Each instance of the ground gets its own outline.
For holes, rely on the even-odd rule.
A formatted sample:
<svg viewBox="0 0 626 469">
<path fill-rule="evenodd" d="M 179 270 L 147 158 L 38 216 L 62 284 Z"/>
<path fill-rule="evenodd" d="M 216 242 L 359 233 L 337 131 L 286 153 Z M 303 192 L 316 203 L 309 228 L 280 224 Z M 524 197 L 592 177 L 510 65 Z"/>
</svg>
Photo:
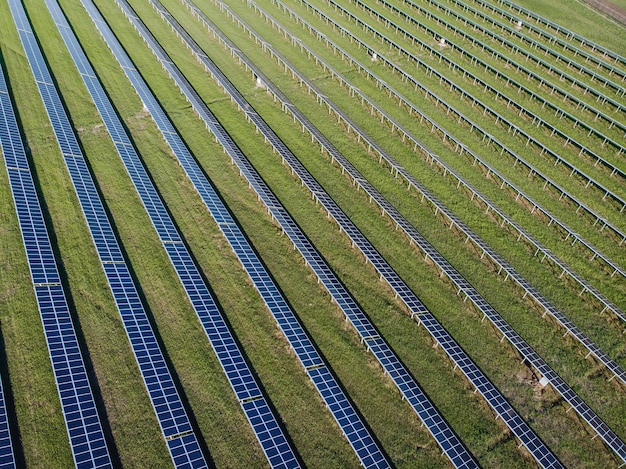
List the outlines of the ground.
<svg viewBox="0 0 626 469">
<path fill-rule="evenodd" d="M 618 6 L 609 0 L 585 0 L 586 3 L 606 14 L 622 24 L 626 24 L 626 9 Z"/>
</svg>

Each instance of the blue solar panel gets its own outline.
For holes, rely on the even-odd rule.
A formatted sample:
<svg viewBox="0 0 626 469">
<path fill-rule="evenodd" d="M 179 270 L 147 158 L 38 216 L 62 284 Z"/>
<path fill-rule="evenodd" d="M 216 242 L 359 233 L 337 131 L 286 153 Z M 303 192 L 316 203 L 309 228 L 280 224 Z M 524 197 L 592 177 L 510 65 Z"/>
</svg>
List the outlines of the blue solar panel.
<svg viewBox="0 0 626 469">
<path fill-rule="evenodd" d="M 362 463 L 366 467 L 379 468 L 389 467 L 389 464 L 378 449 L 376 444 L 369 433 L 364 427 L 354 409 L 348 402 L 345 394 L 335 380 L 326 366 L 322 366 L 306 370 L 311 378 L 317 389 L 322 396 L 327 406 L 339 424 L 345 436 L 348 440 Z"/>
<path fill-rule="evenodd" d="M 265 399 L 255 399 L 243 403 L 244 410 L 249 421 L 255 432 L 271 466 L 274 468 L 295 468 L 300 467 L 299 463 L 290 449 L 289 444 L 286 440 L 284 435 L 278 426 Z"/>
<path fill-rule="evenodd" d="M 167 440 L 167 445 L 169 450 L 175 467 L 182 469 L 198 469 L 207 467 L 205 459 L 200 448 L 197 440 L 192 433 L 176 438 Z"/>
<path fill-rule="evenodd" d="M 323 362 L 314 346 L 300 325 L 298 321 L 244 235 L 226 209 L 212 186 L 199 170 L 191 155 L 179 154 L 179 160 L 211 213 L 226 238 L 250 277 L 259 293 L 304 367 L 320 366 Z M 207 117 L 205 121 L 225 148 L 231 153 L 239 151 L 227 132 L 219 124 L 183 76 L 173 65 L 165 53 L 152 36 L 143 23 L 138 20 L 126 2 L 119 2 L 126 15 L 149 45 L 170 74 L 182 88 L 194 107 L 200 106 Z M 384 465 L 389 466 L 380 450 L 374 443 L 374 447 L 368 446 L 368 457 L 375 461 L 384 460 Z M 361 427 L 361 433 L 369 433 L 357 415 Z M 352 408 L 350 402 L 346 400 L 341 404 Z M 357 456 L 362 459 L 362 454 L 357 450 Z M 343 427 L 347 422 L 337 422 Z M 353 421 L 351 425 L 358 425 Z"/>
<path fill-rule="evenodd" d="M 406 303 L 417 307 L 411 312 L 424 314 L 427 310 L 415 295 L 386 262 L 376 250 L 315 180 L 263 120 L 260 116 L 250 112 L 251 107 L 213 63 L 204 55 L 196 55 L 242 110 L 245 110 L 247 115 L 270 143 L 281 157 L 301 179 L 305 185 L 309 188 L 316 200 L 323 204 L 328 212 L 337 222 L 342 230 L 347 234 L 379 272 L 382 278 L 385 278 L 395 291 Z M 508 403 L 502 398 L 506 406 L 509 417 L 514 416 L 524 428 L 523 435 L 532 435 L 532 446 L 539 448 L 534 454 L 538 461 L 548 467 L 559 467 L 560 465 L 554 456 L 525 423 Z M 489 382 L 471 360 L 467 356 L 467 363 L 474 376 L 478 376 L 481 384 L 486 383 L 493 394 L 502 397 L 495 387 Z M 250 173 L 244 155 L 234 155 L 233 159 L 239 167 L 242 174 L 248 177 Z M 175 31 L 189 44 L 191 50 L 195 52 L 199 47 L 193 43 L 184 30 L 178 26 Z M 436 333 L 442 335 L 446 343 L 457 345 L 439 324 L 437 328 L 431 328 L 431 333 Z M 203 115 L 208 116 L 210 111 L 202 109 L 202 103 L 194 104 L 194 108 Z M 456 353 L 463 351 L 457 346 L 448 348 L 449 352 Z M 259 184 L 252 178 L 248 181 L 255 190 Z M 500 403 L 488 400 L 495 409 Z M 194 95 L 187 94 L 188 99 L 192 101 Z M 466 358 L 464 351 L 459 358 Z M 171 17 L 165 16 L 172 25 Z M 217 129 L 218 140 L 222 141 Z M 524 438 L 523 442 L 528 443 L 528 438 Z M 206 119 L 209 126 L 210 119 Z"/>
<path fill-rule="evenodd" d="M 248 417 L 249 400 L 264 412 L 255 411 L 255 423 L 261 415 L 261 423 L 253 427 L 257 436 L 268 459 L 287 461 L 289 468 L 298 463 L 275 417 L 269 408 L 254 377 L 224 320 L 209 290 L 149 177 L 126 132 L 89 63 L 56 2 L 46 1 L 58 26 L 112 139 L 151 220 L 201 322 L 232 388 Z M 172 129 L 166 136 L 169 142 L 177 142 L 172 147 L 175 153 L 187 150 L 157 102 L 151 94 L 114 36 L 93 4 L 89 3 L 87 9 L 116 55 L 121 54 L 120 62 L 132 78 L 132 83 L 144 88 L 150 111 L 155 115 L 158 123 Z M 172 440 L 167 442 L 175 462 L 191 456 L 193 468 L 203 460 L 197 457 L 199 450 L 181 447 L 180 442 Z M 167 419 L 172 426 L 164 429 L 166 437 L 189 431 L 187 426 L 180 427 L 177 422 Z M 167 396 L 153 397 L 153 402 L 158 412 L 169 404 Z M 113 289 L 122 304 L 127 301 L 123 292 L 123 285 L 114 284 Z M 132 341 L 136 340 L 136 325 L 129 322 L 128 327 Z M 137 355 L 141 366 L 147 359 L 153 360 L 145 352 Z M 155 393 L 159 390 L 151 379 L 148 385 Z M 115 265 L 107 265 L 107 269 L 115 269 Z M 185 436 L 181 441 L 190 440 L 190 436 Z M 271 439 L 264 434 L 271 431 Z"/>
<path fill-rule="evenodd" d="M 0 73 L 0 99 L 2 103 L 2 112 L 0 138 L 12 192 L 40 314 L 51 360 L 66 426 L 75 463 L 83 467 L 111 467 L 111 461 L 76 335 L 64 291 L 61 285 L 57 266 L 23 145 L 19 136 L 17 122 L 7 90 L 4 74 Z M 0 461 L 12 461 L 13 456 L 10 442 L 3 438 L 8 436 L 8 424 L 0 419 Z M 3 415 L 6 420 L 6 410 L 3 406 Z"/>
<path fill-rule="evenodd" d="M 112 293 L 123 322 L 165 439 L 173 440 L 185 437 L 179 444 L 187 446 L 197 445 L 191 426 L 144 309 L 100 199 L 57 91 L 52 84 L 52 79 L 28 22 L 22 5 L 16 0 L 11 0 L 10 6 L 20 28 L 19 33 L 46 109 L 77 194 Z M 86 422 L 87 430 L 91 430 L 92 418 Z M 189 448 L 188 454 L 195 454 L 195 448 Z M 64 390 L 61 394 L 62 401 L 68 394 Z M 68 423 L 71 440 L 74 434 Z M 82 461 L 83 453 L 77 453 Z"/>
</svg>

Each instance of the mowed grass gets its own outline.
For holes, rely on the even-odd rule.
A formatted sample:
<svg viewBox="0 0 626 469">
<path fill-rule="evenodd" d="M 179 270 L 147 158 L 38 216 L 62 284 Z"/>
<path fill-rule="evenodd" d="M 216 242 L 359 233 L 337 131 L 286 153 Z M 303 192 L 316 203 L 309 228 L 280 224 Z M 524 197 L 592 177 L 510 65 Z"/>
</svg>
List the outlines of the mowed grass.
<svg viewBox="0 0 626 469">
<path fill-rule="evenodd" d="M 328 180 L 328 172 L 326 172 L 325 171 L 324 176 L 321 176 L 322 173 L 320 173 L 320 180 L 323 180 L 325 176 L 326 180 Z M 340 190 L 339 193 L 344 193 L 349 192 L 349 189 L 343 189 L 345 190 Z M 622 410 L 618 408 L 617 412 L 616 410 L 618 416 L 621 415 Z M 279 125 L 278 128 L 281 128 Z"/>
<path fill-rule="evenodd" d="M 623 411 L 621 404 L 618 404 L 618 406 L 614 414 L 618 420 L 617 419 L 618 423 L 620 418 L 619 416 L 622 415 Z M 621 346 L 621 342 L 617 343 L 619 344 L 613 344 L 616 345 L 618 348 L 618 357 L 620 354 Z M 590 373 L 595 375 L 596 371 L 594 371 Z M 602 387 L 605 385 L 603 384 L 599 384 L 600 387 Z M 523 324 L 521 328 L 520 330 L 523 330 Z M 531 337 L 534 334 L 530 334 Z M 550 339 L 550 341 L 554 339 Z M 601 404 L 600 407 L 602 407 Z"/>
<path fill-rule="evenodd" d="M 133 138 L 161 194 L 184 236 L 305 464 L 311 467 L 355 467 L 359 464 L 304 374 L 197 195 L 168 151 L 83 10 L 66 1 L 62 4 Z M 264 466 L 265 461 L 227 383 L 92 105 L 49 19 L 41 1 L 25 4 L 41 38 L 105 200 L 188 408 L 216 467 Z M 395 464 L 406 467 L 439 467 L 447 464 L 438 449 L 358 339 L 287 241 L 270 221 L 267 214 L 113 3 L 98 4 L 212 180 L 263 258 L 312 337 Z M 169 459 L 81 215 L 23 57 L 16 34 L 6 34 L 1 43 L 29 146 L 78 323 L 117 457 L 125 467 L 168 466 Z M 325 256 L 481 463 L 488 467 L 524 467 L 527 463 L 506 431 L 465 384 L 422 329 L 409 320 L 391 294 L 310 198 L 209 78 L 148 5 L 133 3 L 267 181 Z M 574 421 L 548 389 L 536 402 L 524 367 L 448 285 L 438 280 L 429 266 L 405 260 L 419 258 L 362 197 L 357 195 L 336 168 L 330 168 L 309 143 L 254 85 L 253 80 L 213 41 L 217 61 L 300 157 L 427 303 L 544 438 L 565 462 L 588 467 L 610 465 L 613 460 L 597 439 L 591 443 L 583 425 L 577 425 L 576 435 L 560 433 Z M 31 466 L 51 467 L 41 454 L 54 454 L 53 466 L 66 466 L 72 463 L 31 287 L 9 196 L 2 192 L 3 233 L 2 268 L 2 325 L 8 374 L 24 460 Z M 551 353 L 549 339 L 540 339 L 551 354 L 569 354 L 570 376 L 586 377 L 588 366 L 563 345 Z M 434 233 L 442 233 L 426 209 L 413 207 L 410 194 L 397 198 L 418 220 L 423 216 Z M 501 305 L 516 300 L 510 290 L 500 295 L 501 282 L 490 278 L 486 286 Z M 474 281 L 485 277 L 482 268 L 459 254 L 467 276 L 474 269 Z M 351 142 L 328 124 L 325 131 L 348 150 Z M 4 30 L 14 33 L 6 3 L 1 3 Z M 440 243 L 450 243 L 449 254 L 459 249 L 459 244 L 445 235 Z M 611 424 L 624 413 L 609 404 Z M 202 28 L 188 17 L 185 26 L 201 35 Z M 604 379 L 580 379 L 596 388 L 604 387 Z M 397 182 L 381 175 L 382 185 L 391 189 Z M 522 321 L 520 326 L 545 332 L 543 327 Z M 375 167 L 366 164 L 371 176 L 376 177 Z"/>
<path fill-rule="evenodd" d="M 575 214 L 571 204 L 560 202 L 553 192 L 542 189 L 539 180 L 530 182 L 524 172 L 518 171 L 511 167 L 509 159 L 504 159 L 494 151 L 483 148 L 479 138 L 461 130 L 456 132 L 454 126 L 456 122 L 430 103 L 417 98 L 412 99 L 421 107 L 425 107 L 428 111 L 435 110 L 435 117 L 442 116 L 442 123 L 473 148 L 494 164 L 518 186 L 524 188 L 536 200 L 558 216 L 586 239 L 597 245 L 603 252 L 619 262 L 623 257 L 622 251 L 611 238 L 607 237 L 598 231 L 597 227 L 590 227 L 589 221 Z M 497 202 L 525 227 L 529 223 L 537 225 L 539 230 L 545 231 L 538 219 L 530 214 L 519 210 L 519 206 L 514 200 L 516 194 L 512 194 L 511 204 L 499 188 L 499 183 L 490 182 L 482 173 L 467 164 L 471 159 L 460 158 L 434 136 L 424 131 L 416 120 L 406 115 L 378 91 L 367 80 L 355 80 L 352 73 L 347 77 L 360 88 L 367 91 L 384 108 L 446 160 L 474 185 L 492 200 Z M 582 271 L 593 276 L 597 273 L 598 281 L 607 285 L 603 292 L 619 304 L 623 304 L 622 294 L 617 293 L 621 288 L 618 281 L 612 283 L 606 270 L 598 270 L 598 263 L 590 267 L 584 267 Z M 320 81 L 319 86 L 339 104 L 346 103 L 345 109 L 354 116 L 360 107 L 352 105 L 344 90 L 338 90 L 326 81 Z M 548 230 L 547 236 L 542 233 L 537 236 L 560 254 L 564 251 L 572 252 L 569 243 L 563 243 Z M 386 142 L 394 139 L 389 137 L 389 125 L 382 129 L 375 123 L 376 119 L 370 119 L 377 140 Z M 387 75 L 382 68 L 377 72 L 397 88 L 402 86 L 398 77 Z M 411 156 L 403 157 L 396 156 L 405 167 L 416 167 Z M 580 189 L 574 194 L 589 204 L 588 190 Z M 528 152 L 522 144 L 512 141 L 515 147 L 524 157 Z M 391 154 L 396 155 L 405 154 L 397 144 L 393 148 L 388 145 Z M 575 264 L 588 263 L 587 254 L 575 258 Z M 479 118 L 478 122 L 492 132 L 492 127 Z M 427 185 L 431 184 L 431 177 L 421 179 Z M 620 218 L 619 214 L 611 216 L 616 222 Z M 409 92 L 405 96 L 412 96 Z"/>
</svg>

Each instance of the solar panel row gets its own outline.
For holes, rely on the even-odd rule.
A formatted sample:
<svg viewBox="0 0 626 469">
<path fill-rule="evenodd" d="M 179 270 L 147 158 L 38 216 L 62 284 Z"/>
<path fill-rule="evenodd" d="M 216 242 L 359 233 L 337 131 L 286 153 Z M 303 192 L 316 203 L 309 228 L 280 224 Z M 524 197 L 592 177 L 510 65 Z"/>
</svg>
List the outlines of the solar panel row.
<svg viewBox="0 0 626 469">
<path fill-rule="evenodd" d="M 0 469 L 11 469 L 16 467 L 12 441 L 10 435 L 10 428 L 8 422 L 8 418 L 4 393 L 4 388 L 0 380 Z"/>
<path fill-rule="evenodd" d="M 447 351 L 453 351 L 468 359 L 464 363 L 466 375 L 470 368 L 476 385 L 489 392 L 489 397 L 495 396 L 495 400 L 500 407 L 506 407 L 506 412 L 498 415 L 513 428 L 519 429 L 516 434 L 527 448 L 534 450 L 533 454 L 541 465 L 548 467 L 561 467 L 558 460 L 525 423 L 491 383 L 433 317 L 376 250 L 308 172 L 277 136 L 273 132 L 261 117 L 251 111 L 252 107 L 211 61 L 203 53 L 197 55 L 211 75 L 215 77 L 240 109 L 245 111 L 257 128 L 272 145 L 281 157 L 301 179 L 310 190 L 314 198 L 321 203 L 340 226 L 381 274 L 401 297 L 411 297 L 411 305 L 417 305 L 415 312 L 427 315 L 435 321 L 427 321 L 429 331 L 444 338 L 447 345 Z M 176 32 L 186 43 L 193 52 L 200 48 L 193 42 L 182 28 L 176 27 Z M 159 7 L 159 12 L 175 26 L 178 25 Z M 242 172 L 242 162 L 236 161 Z M 494 406 L 497 412 L 501 411 Z"/>
<path fill-rule="evenodd" d="M 159 346 L 120 248 L 74 133 L 73 128 L 64 109 L 58 92 L 52 83 L 52 79 L 29 23 L 20 0 L 11 0 L 9 4 L 24 48 L 62 153 L 106 276 L 117 307 L 119 311 L 164 437 L 174 459 L 173 448 L 177 450 L 176 461 L 185 460 L 183 466 L 192 467 L 206 466 L 188 417 Z M 186 436 L 183 441 L 174 441 Z"/>
<path fill-rule="evenodd" d="M 456 171 L 366 96 L 357 88 L 353 86 L 338 72 L 324 62 L 325 69 L 350 90 L 352 96 L 358 95 L 372 110 L 377 113 L 414 146 L 414 150 L 421 149 L 431 164 L 435 162 L 444 170 L 444 174 L 450 174 L 461 184 L 472 193 L 471 197 L 481 201 L 493 213 L 497 214 L 504 226 L 512 228 L 520 238 L 524 238 L 537 252 L 542 252 L 555 265 L 581 286 L 583 292 L 589 292 L 603 307 L 602 311 L 609 310 L 619 318 L 626 322 L 626 314 L 581 276 L 571 269 L 553 253 L 547 249 L 492 202 L 485 197 Z M 610 275 L 620 274 L 626 277 L 626 271 L 538 204 L 510 182 L 500 173 L 446 130 L 416 108 L 412 104 L 333 42 L 317 32 L 315 28 L 278 0 L 274 2 L 304 25 L 319 38 L 324 38 L 325 43 L 338 52 L 343 59 L 360 68 L 413 112 L 425 120 L 447 140 L 456 144 L 457 151 L 462 155 L 469 154 L 480 167 L 485 169 L 490 178 L 496 178 L 498 182 L 512 190 L 516 195 L 527 203 L 531 213 L 540 213 L 549 219 L 548 226 L 553 225 L 561 230 L 563 234 L 584 246 L 599 264 L 609 268 Z M 533 168 L 529 167 L 530 171 L 548 181 L 564 196 L 595 217 L 595 223 L 601 231 L 607 227 L 621 238 L 620 246 L 626 239 L 626 235 L 565 191 Z M 399 68 L 391 61 L 381 55 L 376 59 L 388 65 L 400 73 L 405 79 L 418 85 L 440 105 L 458 115 L 461 120 L 466 119 L 463 115 Z M 341 122 L 352 128 L 353 123 L 343 112 L 322 94 L 317 93 L 318 99 L 329 107 L 329 111 L 333 112 Z M 409 173 L 394 161 L 386 159 L 395 175 L 400 174 L 407 179 L 408 183 L 421 192 L 419 186 L 412 183 Z M 250 2 L 256 11 L 283 33 L 295 38 L 274 19 L 265 13 L 256 3 Z M 367 47 L 360 39 L 338 25 L 331 19 L 326 20 L 339 28 L 355 42 Z M 318 62 L 324 61 L 298 41 L 300 49 Z M 378 153 L 381 158 L 385 159 L 384 153 L 377 144 L 368 143 L 369 149 Z M 520 160 L 518 156 L 489 135 L 490 141 Z M 274 50 L 271 54 L 285 66 L 290 67 Z M 300 78 L 300 83 L 308 86 L 311 92 L 317 92 Z M 481 130 L 474 123 L 468 122 L 472 129 Z M 297 70 L 291 69 L 292 74 L 298 74 Z M 272 48 L 267 44 L 266 49 Z"/>
<path fill-rule="evenodd" d="M 222 205 L 218 211 L 218 225 L 252 281 L 255 287 L 286 337 L 306 371 L 315 383 L 314 377 L 323 372 L 312 373 L 311 370 L 327 369 L 315 347 L 302 328 L 294 314 L 236 222 Z M 329 371 L 324 376 L 324 381 L 330 385 L 323 392 L 318 386 L 318 391 L 362 463 L 370 467 L 389 467 L 388 462 L 360 418 L 334 378 Z M 229 154 L 243 156 L 229 135 L 212 114 L 182 74 L 172 63 L 168 56 L 149 31 L 126 2 L 120 1 L 118 4 L 172 77 L 180 87 L 194 108 L 200 112 L 208 127 Z M 182 159 L 179 154 L 179 160 L 211 213 L 220 200 L 212 186 L 199 170 L 190 155 Z"/>
<path fill-rule="evenodd" d="M 133 183 L 186 292 L 200 320 L 236 396 L 245 411 L 244 401 L 257 400 L 251 414 L 246 412 L 247 418 L 251 422 L 266 455 L 273 466 L 294 467 L 298 465 L 296 458 L 265 399 L 213 298 L 166 208 L 133 146 L 132 142 L 99 81 L 95 77 L 95 73 L 57 3 L 52 0 L 47 0 L 48 7 L 78 68 Z M 127 69 L 127 73 L 136 72 L 132 64 L 93 4 L 91 2 L 87 7 L 98 27 L 105 32 L 114 52 L 121 55 L 121 62 Z M 178 146 L 184 146 L 168 121 L 169 140 L 177 140 Z M 201 464 L 201 455 L 196 447 L 197 443 L 185 436 L 198 454 L 197 461 L 191 464 Z M 176 447 L 176 454 L 171 454 L 176 461 L 184 447 L 180 444 L 172 442 Z M 149 104 L 152 109 L 159 106 L 152 95 Z M 167 121 L 162 111 L 157 117 L 162 125 Z M 270 431 L 272 439 L 263 435 Z"/>
<path fill-rule="evenodd" d="M 54 375 L 74 461 L 78 467 L 113 467 L 95 402 L 64 290 L 61 284 L 59 273 L 30 168 L 5 80 L 4 71 L 0 71 L 0 97 L 2 114 L 0 118 L 0 141 L 27 259 Z M 15 465 L 15 461 L 10 436 L 3 393 L 0 399 L 0 467 L 10 467 Z"/>
<path fill-rule="evenodd" d="M 0 64 L 0 149 L 3 155 L 6 169 L 9 174 L 13 171 L 22 171 L 27 168 L 20 167 L 16 157 L 17 150 L 22 144 L 13 111 L 4 74 L 4 67 Z M 10 432 L 4 389 L 1 379 L 0 381 L 0 469 L 7 469 L 15 468 L 16 464 Z"/>
</svg>

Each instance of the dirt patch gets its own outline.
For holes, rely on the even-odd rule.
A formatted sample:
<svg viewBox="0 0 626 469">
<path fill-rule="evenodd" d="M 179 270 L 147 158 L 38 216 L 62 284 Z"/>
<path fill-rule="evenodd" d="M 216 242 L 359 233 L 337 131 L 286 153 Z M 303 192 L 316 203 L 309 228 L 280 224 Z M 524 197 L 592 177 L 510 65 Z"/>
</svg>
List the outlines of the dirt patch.
<svg viewBox="0 0 626 469">
<path fill-rule="evenodd" d="M 146 107 L 143 107 L 141 111 L 137 112 L 134 117 L 135 119 L 140 120 L 150 117 L 150 113 Z"/>
<path fill-rule="evenodd" d="M 538 377 L 529 369 L 519 371 L 516 375 L 519 383 L 531 386 L 534 392 L 534 400 L 542 400 L 543 395 L 544 387 L 539 381 Z"/>
<path fill-rule="evenodd" d="M 608 0 L 583 0 L 588 4 L 594 8 L 609 16 L 622 24 L 626 25 L 626 9 L 625 9 L 614 4 Z"/>
</svg>

